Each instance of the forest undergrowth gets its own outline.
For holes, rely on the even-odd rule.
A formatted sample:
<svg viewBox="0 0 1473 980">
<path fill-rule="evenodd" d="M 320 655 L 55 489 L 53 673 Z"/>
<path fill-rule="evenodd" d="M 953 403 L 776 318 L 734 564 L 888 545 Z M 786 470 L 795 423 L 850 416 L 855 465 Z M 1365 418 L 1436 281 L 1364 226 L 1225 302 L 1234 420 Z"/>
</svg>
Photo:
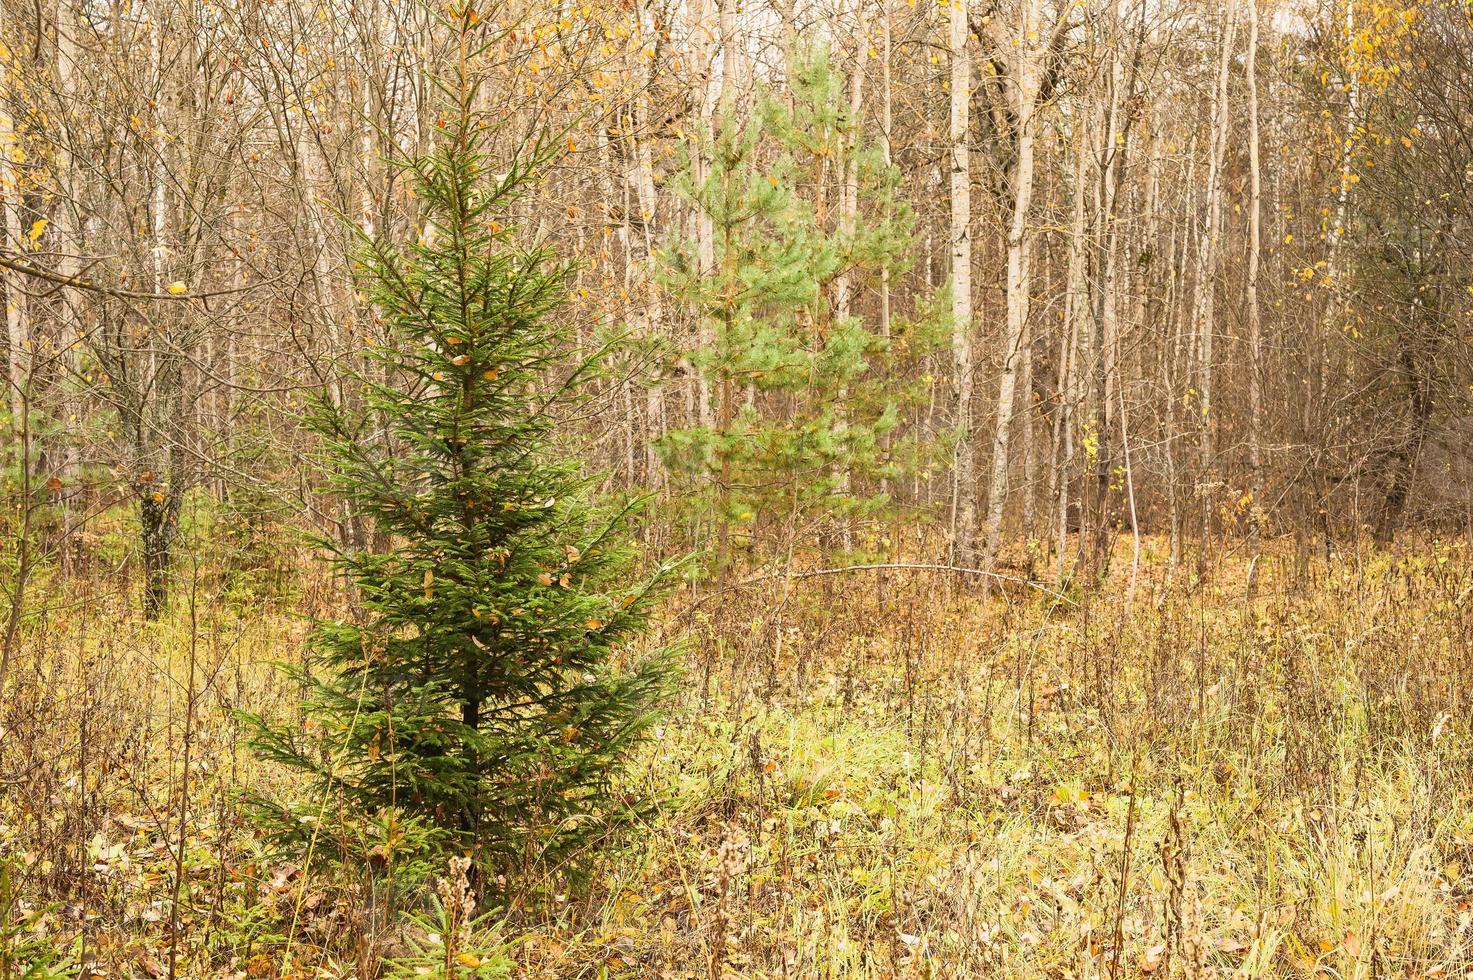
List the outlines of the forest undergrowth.
<svg viewBox="0 0 1473 980">
<path fill-rule="evenodd" d="M 257 760 L 245 745 L 239 709 L 290 720 L 298 697 L 276 665 L 300 660 L 310 619 L 338 601 L 330 582 L 312 580 L 287 607 L 228 598 L 218 571 L 194 567 L 164 621 L 144 624 L 123 597 L 72 586 L 52 596 L 25 635 L 0 731 L 0 976 L 126 977 L 514 976 L 532 978 L 837 977 L 1473 977 L 1473 556 L 1464 542 L 1417 541 L 1392 552 L 1350 548 L 1305 564 L 1268 547 L 1246 595 L 1247 557 L 1224 555 L 1203 584 L 1178 574 L 1170 591 L 1151 543 L 1134 587 L 1127 554 L 1098 591 L 1008 585 L 991 595 L 930 570 L 882 569 L 678 591 L 667 600 L 656 641 L 689 635 L 681 694 L 624 779 L 623 793 L 650 804 L 638 828 L 576 878 L 529 866 L 523 901 L 475 923 L 455 918 L 456 869 L 415 867 L 411 826 L 334 822 L 328 807 L 303 799 L 304 819 L 321 821 L 319 853 L 359 857 L 292 863 L 272 853 L 245 805 L 250 794 L 292 795 L 291 777 Z"/>
</svg>

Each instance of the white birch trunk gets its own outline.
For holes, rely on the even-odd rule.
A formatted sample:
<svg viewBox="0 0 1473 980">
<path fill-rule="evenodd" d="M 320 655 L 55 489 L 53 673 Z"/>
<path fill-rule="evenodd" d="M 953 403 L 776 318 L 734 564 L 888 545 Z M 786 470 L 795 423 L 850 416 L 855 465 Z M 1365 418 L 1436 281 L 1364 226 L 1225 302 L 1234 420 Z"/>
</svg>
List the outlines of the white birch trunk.
<svg viewBox="0 0 1473 980">
<path fill-rule="evenodd" d="M 1198 249 L 1196 274 L 1197 286 L 1194 322 L 1198 343 L 1198 474 L 1196 491 L 1201 505 L 1202 560 L 1204 569 L 1211 510 L 1214 452 L 1212 405 L 1215 333 L 1217 328 L 1215 313 L 1215 284 L 1218 262 L 1222 212 L 1222 177 L 1230 117 L 1228 89 L 1236 26 L 1237 0 L 1228 0 L 1213 105 L 1213 128 L 1206 187 L 1206 217 Z"/>
<path fill-rule="evenodd" d="M 975 470 L 971 415 L 974 380 L 972 338 L 970 161 L 968 143 L 971 64 L 968 43 L 968 0 L 951 0 L 949 7 L 950 96 L 949 138 L 951 162 L 950 188 L 953 348 L 956 391 L 954 422 L 956 443 L 952 484 L 951 546 L 953 563 L 968 566 L 974 559 L 976 518 L 975 507 Z"/>
<path fill-rule="evenodd" d="M 655 232 L 657 197 L 653 177 L 653 165 L 649 141 L 640 137 L 649 117 L 642 101 L 635 105 L 631 155 L 632 167 L 631 178 L 639 211 L 641 233 L 638 237 L 644 264 L 644 277 L 637 292 L 637 302 L 642 303 L 647 315 L 647 323 L 650 339 L 658 343 L 663 337 L 666 319 L 661 291 L 656 283 L 658 264 Z M 665 431 L 665 407 L 662 376 L 651 379 L 646 389 L 645 408 L 647 427 L 645 451 L 645 479 L 652 488 L 663 484 L 664 474 L 655 445 Z"/>
<path fill-rule="evenodd" d="M 27 238 L 27 229 L 22 228 L 20 170 L 17 165 L 22 153 L 11 110 L 13 94 L 10 88 L 13 68 L 0 69 L 0 218 L 4 219 L 0 233 L 0 244 L 11 254 L 21 253 Z M 21 273 L 8 269 L 0 269 L 0 279 L 4 288 L 5 317 L 7 346 L 5 376 L 12 431 L 19 438 L 23 433 L 25 379 L 28 373 L 29 346 L 30 336 L 27 298 Z M 0 38 L 7 37 L 9 7 L 0 4 Z"/>
<path fill-rule="evenodd" d="M 699 88 L 698 126 L 693 134 L 690 148 L 692 179 L 699 194 L 710 176 L 709 139 L 716 135 L 716 101 L 713 96 L 711 37 L 708 21 L 708 0 L 691 0 L 688 6 L 690 44 L 695 74 L 693 81 Z M 703 278 L 714 272 L 714 231 L 710 213 L 698 205 L 694 210 L 695 233 L 697 242 L 697 264 Z M 695 374 L 696 384 L 696 419 L 701 426 L 709 428 L 713 423 L 711 387 L 704 371 L 697 370 Z M 696 343 L 699 350 L 710 350 L 715 343 L 715 331 L 707 318 L 702 317 L 696 327 Z"/>
<path fill-rule="evenodd" d="M 1250 590 L 1256 581 L 1257 560 L 1261 541 L 1261 524 L 1263 512 L 1262 460 L 1261 455 L 1263 416 L 1261 381 L 1263 366 L 1261 315 L 1259 297 L 1262 227 L 1262 192 L 1257 63 L 1259 28 L 1258 0 L 1248 0 L 1249 31 L 1245 70 L 1247 90 L 1249 133 L 1249 247 L 1246 286 L 1247 324 L 1249 348 L 1248 382 L 1249 426 L 1247 451 L 1250 481 L 1249 537 L 1254 560 L 1249 573 Z"/>
</svg>

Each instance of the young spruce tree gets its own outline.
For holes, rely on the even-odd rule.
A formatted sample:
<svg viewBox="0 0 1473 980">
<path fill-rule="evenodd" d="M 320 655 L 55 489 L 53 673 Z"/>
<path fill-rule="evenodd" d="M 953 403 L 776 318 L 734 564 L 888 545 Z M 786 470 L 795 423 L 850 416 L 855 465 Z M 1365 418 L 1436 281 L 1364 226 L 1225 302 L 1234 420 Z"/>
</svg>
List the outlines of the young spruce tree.
<svg viewBox="0 0 1473 980">
<path fill-rule="evenodd" d="M 630 747 L 647 729 L 671 679 L 671 659 L 662 651 L 623 671 L 614 664 L 619 645 L 641 631 L 664 575 L 632 581 L 624 527 L 633 505 L 601 508 L 590 503 L 587 478 L 554 446 L 554 427 L 583 397 L 599 356 L 566 366 L 567 335 L 558 319 L 571 271 L 545 250 L 520 246 L 508 214 L 550 157 L 548 138 L 526 143 L 513 160 L 493 159 L 488 144 L 496 129 L 478 106 L 473 66 L 483 25 L 469 9 L 452 18 L 461 42 L 459 67 L 434 153 L 404 164 L 426 221 L 418 245 L 365 244 L 363 287 L 382 316 L 385 341 L 367 351 L 368 369 L 350 372 L 356 410 L 319 399 L 309 424 L 325 440 L 327 469 L 354 516 L 370 521 L 387 550 L 362 551 L 324 542 L 361 599 L 358 617 L 317 627 L 305 683 L 307 729 L 259 724 L 256 745 L 264 755 L 310 774 L 319 793 L 364 815 L 396 811 L 433 823 L 474 858 L 481 880 L 560 861 L 585 847 L 630 808 L 612 798 L 610 782 Z"/>
</svg>

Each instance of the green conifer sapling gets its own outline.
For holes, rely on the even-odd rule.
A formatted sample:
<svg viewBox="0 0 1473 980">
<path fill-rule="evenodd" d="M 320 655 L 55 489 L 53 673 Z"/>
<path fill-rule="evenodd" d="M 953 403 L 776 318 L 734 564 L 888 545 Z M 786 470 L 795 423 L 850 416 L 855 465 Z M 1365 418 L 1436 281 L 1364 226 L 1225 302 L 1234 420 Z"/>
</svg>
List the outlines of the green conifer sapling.
<svg viewBox="0 0 1473 980">
<path fill-rule="evenodd" d="M 318 790 L 367 814 L 391 808 L 435 823 L 474 858 L 484 880 L 561 860 L 587 847 L 629 808 L 612 797 L 611 780 L 629 747 L 646 732 L 673 676 L 665 650 L 620 668 L 620 646 L 644 629 L 665 570 L 647 579 L 631 580 L 624 524 L 634 506 L 594 506 L 584 474 L 554 444 L 558 420 L 585 398 L 598 353 L 567 366 L 567 336 L 557 318 L 569 287 L 569 269 L 543 248 L 523 248 L 510 227 L 510 211 L 551 157 L 549 137 L 524 141 L 514 159 L 493 161 L 488 142 L 498 133 L 478 104 L 474 64 L 485 43 L 484 24 L 468 9 L 451 16 L 460 38 L 459 73 L 445 91 L 450 102 L 434 153 L 404 164 L 426 221 L 418 243 L 397 247 L 378 241 L 364 248 L 364 285 L 382 318 L 384 341 L 368 351 L 368 369 L 350 371 L 355 408 L 322 398 L 309 421 L 322 437 L 333 485 L 355 517 L 370 521 L 385 547 L 372 552 L 327 543 L 360 600 L 359 616 L 318 626 L 305 683 L 308 731 L 258 723 L 257 748 L 267 756 L 310 774 Z"/>
</svg>

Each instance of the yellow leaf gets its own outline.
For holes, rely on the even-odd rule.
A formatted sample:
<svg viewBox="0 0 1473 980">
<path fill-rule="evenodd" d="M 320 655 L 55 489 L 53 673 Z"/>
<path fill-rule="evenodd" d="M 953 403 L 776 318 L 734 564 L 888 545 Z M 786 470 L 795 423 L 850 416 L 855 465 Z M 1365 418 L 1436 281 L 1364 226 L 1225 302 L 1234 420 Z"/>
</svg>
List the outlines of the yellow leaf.
<svg viewBox="0 0 1473 980">
<path fill-rule="evenodd" d="M 181 281 L 174 281 L 169 283 L 166 287 L 167 292 L 173 295 L 182 295 L 188 292 L 188 288 L 185 282 Z"/>
<path fill-rule="evenodd" d="M 29 234 L 29 240 L 33 245 L 38 242 L 44 233 L 50 219 L 42 218 L 35 221 L 32 225 Z"/>
<path fill-rule="evenodd" d="M 482 964 L 482 960 L 473 954 L 469 953 L 461 953 L 456 956 L 456 961 L 461 965 L 471 969 L 479 968 Z"/>
</svg>

